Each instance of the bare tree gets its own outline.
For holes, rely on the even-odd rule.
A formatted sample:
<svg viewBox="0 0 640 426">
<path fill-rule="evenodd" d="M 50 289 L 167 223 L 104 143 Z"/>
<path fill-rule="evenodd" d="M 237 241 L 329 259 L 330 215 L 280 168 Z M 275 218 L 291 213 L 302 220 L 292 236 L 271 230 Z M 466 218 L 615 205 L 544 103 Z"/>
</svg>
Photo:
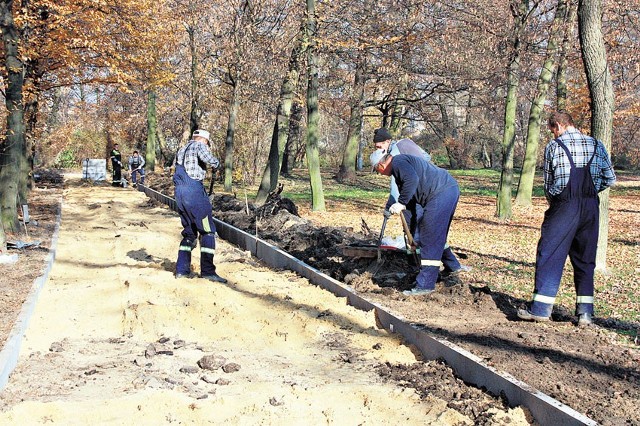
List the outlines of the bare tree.
<svg viewBox="0 0 640 426">
<path fill-rule="evenodd" d="M 578 7 L 578 23 L 580 43 L 585 71 L 587 78 L 592 109 L 591 132 L 592 136 L 602 142 L 609 152 L 611 148 L 614 105 L 614 97 L 612 81 L 607 60 L 607 55 L 602 30 L 602 0 L 580 0 Z M 596 268 L 602 271 L 606 270 L 606 257 L 609 221 L 608 207 L 609 203 L 609 189 L 599 195 L 600 203 L 600 218 L 598 248 L 596 260 Z"/>
</svg>

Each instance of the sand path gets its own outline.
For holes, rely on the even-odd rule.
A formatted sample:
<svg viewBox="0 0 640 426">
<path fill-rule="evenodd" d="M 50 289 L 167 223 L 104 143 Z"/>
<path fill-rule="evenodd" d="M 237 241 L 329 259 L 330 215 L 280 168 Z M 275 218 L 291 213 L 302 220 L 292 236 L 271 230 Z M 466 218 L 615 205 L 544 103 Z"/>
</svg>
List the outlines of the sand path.
<svg viewBox="0 0 640 426">
<path fill-rule="evenodd" d="M 172 274 L 180 232 L 179 217 L 165 208 L 151 206 L 143 193 L 102 186 L 93 187 L 72 181 L 65 191 L 56 261 L 40 295 L 23 343 L 18 365 L 1 396 L 0 424 L 101 424 L 227 423 L 238 424 L 443 424 L 472 423 L 469 419 L 446 407 L 446 402 L 433 398 L 422 400 L 411 389 L 382 383 L 373 366 L 382 362 L 411 364 L 417 357 L 396 337 L 376 328 L 373 315 L 348 306 L 345 302 L 290 272 L 270 270 L 220 239 L 215 260 L 220 274 L 230 279 L 226 286 L 198 279 L 175 279 Z M 206 355 L 223 366 L 212 370 L 199 368 L 197 363 Z M 198 249 L 194 251 L 193 265 L 198 265 Z"/>
</svg>

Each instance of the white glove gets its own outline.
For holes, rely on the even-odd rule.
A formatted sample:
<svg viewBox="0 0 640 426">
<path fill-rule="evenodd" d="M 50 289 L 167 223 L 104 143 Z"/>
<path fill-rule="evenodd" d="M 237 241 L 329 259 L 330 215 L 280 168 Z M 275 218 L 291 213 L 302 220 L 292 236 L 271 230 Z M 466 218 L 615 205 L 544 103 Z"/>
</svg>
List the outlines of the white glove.
<svg viewBox="0 0 640 426">
<path fill-rule="evenodd" d="M 395 202 L 389 209 L 390 213 L 393 214 L 398 214 L 407 208 L 406 207 L 406 206 L 400 203 Z"/>
</svg>

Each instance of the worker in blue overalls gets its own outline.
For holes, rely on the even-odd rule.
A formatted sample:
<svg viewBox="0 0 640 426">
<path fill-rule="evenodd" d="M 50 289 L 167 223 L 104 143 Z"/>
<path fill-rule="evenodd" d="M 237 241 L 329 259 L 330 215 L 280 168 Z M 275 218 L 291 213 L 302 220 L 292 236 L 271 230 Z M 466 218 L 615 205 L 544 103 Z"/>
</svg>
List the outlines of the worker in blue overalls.
<svg viewBox="0 0 640 426">
<path fill-rule="evenodd" d="M 457 182 L 448 172 L 417 156 L 404 154 L 393 156 L 383 149 L 375 150 L 370 157 L 372 168 L 380 174 L 394 177 L 399 189 L 399 195 L 397 201 L 388 208 L 390 214 L 403 214 L 403 210 L 410 210 L 414 216 L 419 208 L 425 212 L 419 217 L 417 225 L 420 237 L 418 242 L 421 260 L 420 271 L 416 278 L 416 288 L 402 292 L 406 295 L 425 295 L 434 291 L 436 285 L 442 257 L 450 226 L 457 204 L 460 193 Z"/>
<path fill-rule="evenodd" d="M 389 130 L 383 127 L 375 130 L 373 139 L 374 145 L 377 150 L 384 149 L 393 156 L 402 154 L 413 155 L 422 158 L 427 162 L 431 162 L 431 156 L 412 140 L 408 138 L 404 138 L 399 140 L 393 140 Z M 442 276 L 456 275 L 462 272 L 469 272 L 472 268 L 469 266 L 461 264 L 448 243 L 445 242 L 445 246 L 443 252 L 441 261 L 444 267 L 441 273 Z M 420 242 L 420 236 L 417 224 L 420 220 L 423 214 L 423 210 L 420 206 L 416 206 L 416 210 L 415 215 L 406 210 L 403 213 L 409 224 L 413 237 L 416 242 Z M 391 175 L 390 184 L 390 193 L 384 212 L 385 217 L 389 216 L 389 207 L 397 201 L 399 194 L 399 189 L 394 177 Z"/>
<path fill-rule="evenodd" d="M 517 310 L 518 317 L 525 320 L 549 321 L 567 256 L 571 259 L 574 271 L 574 284 L 576 292 L 575 313 L 578 317 L 578 324 L 583 326 L 592 324 L 594 293 L 594 273 L 599 227 L 599 202 L 597 194 L 615 183 L 616 177 L 608 154 L 602 142 L 583 134 L 576 129 L 570 115 L 562 110 L 551 114 L 548 125 L 555 138 L 545 147 L 544 162 L 544 187 L 549 206 L 544 217 L 537 249 L 534 293 L 530 308 Z"/>
<path fill-rule="evenodd" d="M 203 184 L 207 165 L 217 169 L 220 164 L 219 160 L 212 155 L 209 149 L 210 133 L 204 130 L 195 130 L 188 144 L 179 150 L 174 161 L 175 170 L 173 180 L 175 187 L 175 197 L 183 228 L 181 242 L 179 248 L 175 274 L 176 278 L 186 277 L 191 279 L 191 252 L 196 247 L 198 234 L 200 238 L 201 255 L 200 264 L 200 277 L 224 284 L 228 281 L 218 275 L 213 261 L 215 250 L 215 237 L 216 229 L 212 215 L 212 206 Z"/>
<path fill-rule="evenodd" d="M 144 185 L 145 173 L 144 168 L 145 162 L 144 158 L 140 156 L 138 151 L 134 150 L 133 154 L 129 158 L 128 162 L 128 166 L 130 174 L 132 181 L 132 186 L 137 186 L 137 176 L 139 173 L 141 185 Z"/>
</svg>

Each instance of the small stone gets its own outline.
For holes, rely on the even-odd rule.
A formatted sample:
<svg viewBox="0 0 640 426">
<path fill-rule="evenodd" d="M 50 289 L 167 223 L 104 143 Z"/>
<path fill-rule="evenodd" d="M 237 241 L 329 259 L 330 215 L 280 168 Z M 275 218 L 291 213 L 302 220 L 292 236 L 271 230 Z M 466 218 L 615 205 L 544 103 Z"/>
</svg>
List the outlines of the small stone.
<svg viewBox="0 0 640 426">
<path fill-rule="evenodd" d="M 269 400 L 270 405 L 275 406 L 280 406 L 284 405 L 284 401 L 276 399 L 275 397 L 271 397 Z"/>
<path fill-rule="evenodd" d="M 166 376 L 165 381 L 173 385 L 180 385 L 182 384 L 182 380 L 175 378 L 171 377 L 167 377 Z"/>
<path fill-rule="evenodd" d="M 179 369 L 180 372 L 190 374 L 198 373 L 199 372 L 199 368 L 196 366 L 185 366 Z"/>
<path fill-rule="evenodd" d="M 152 343 L 148 345 L 145 351 L 145 356 L 146 358 L 150 358 L 156 355 L 156 348 L 154 344 Z"/>
<path fill-rule="evenodd" d="M 159 343 L 163 344 L 169 341 L 171 339 L 167 337 L 163 337 L 159 339 L 158 342 Z"/>
<path fill-rule="evenodd" d="M 187 344 L 186 343 L 184 340 L 178 339 L 173 342 L 174 348 L 174 349 L 178 349 L 183 347 Z"/>
<path fill-rule="evenodd" d="M 216 386 L 217 385 L 224 386 L 226 385 L 229 385 L 230 381 L 228 379 L 224 378 L 220 378 L 215 381 Z"/>
<path fill-rule="evenodd" d="M 231 373 L 236 372 L 240 370 L 240 365 L 236 363 L 227 363 L 229 364 L 225 364 L 222 368 L 225 373 Z"/>
<path fill-rule="evenodd" d="M 225 364 L 226 360 L 223 356 L 217 355 L 204 355 L 197 363 L 202 369 L 214 371 L 221 367 Z"/>
</svg>

